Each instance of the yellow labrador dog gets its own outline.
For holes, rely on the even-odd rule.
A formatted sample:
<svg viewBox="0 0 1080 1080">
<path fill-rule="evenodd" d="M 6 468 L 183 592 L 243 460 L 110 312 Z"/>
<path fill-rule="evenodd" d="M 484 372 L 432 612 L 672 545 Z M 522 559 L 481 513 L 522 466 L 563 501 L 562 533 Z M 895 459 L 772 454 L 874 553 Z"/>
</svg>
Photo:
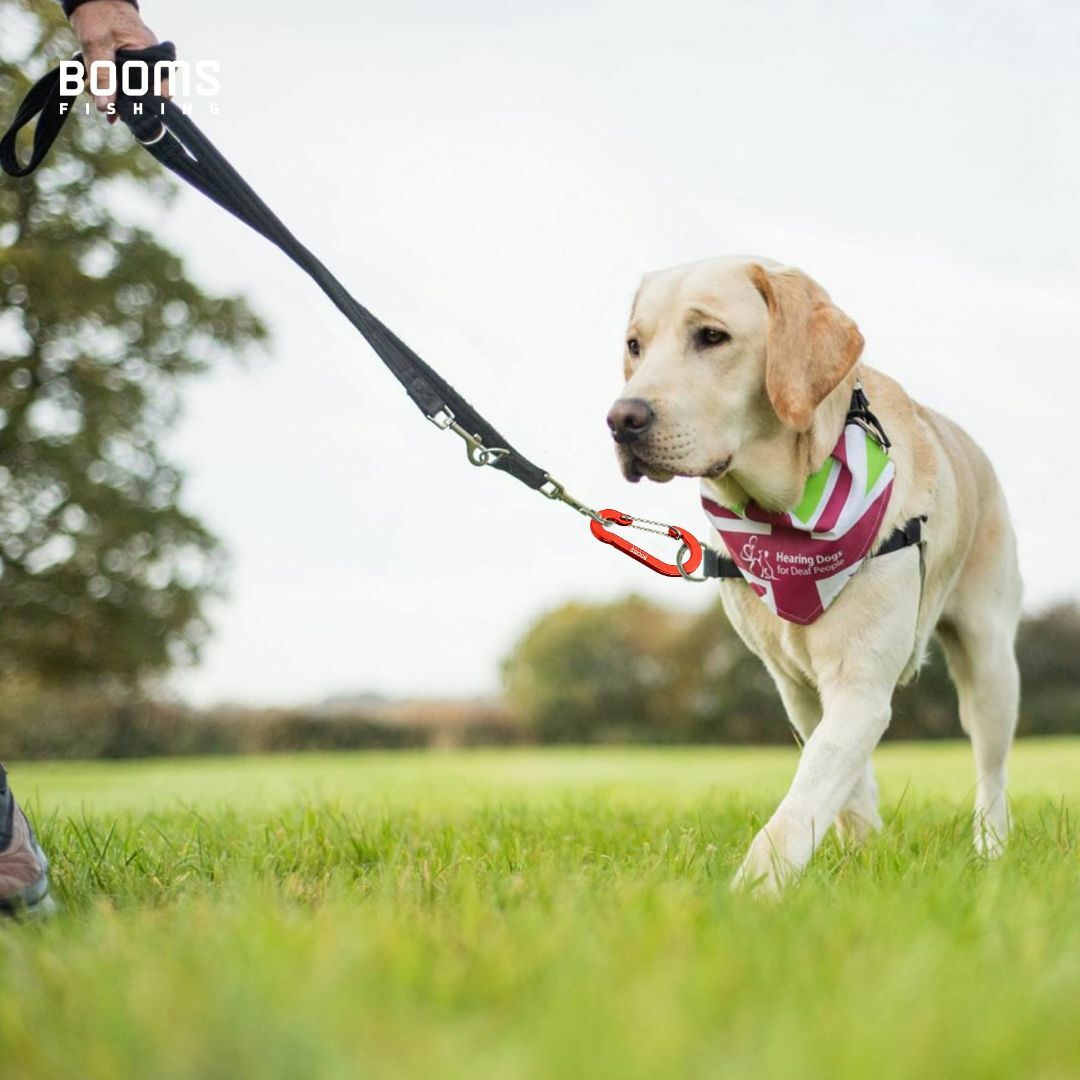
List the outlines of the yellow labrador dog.
<svg viewBox="0 0 1080 1080">
<path fill-rule="evenodd" d="M 1002 492 L 988 459 L 957 424 L 910 399 L 896 381 L 860 363 L 864 340 L 854 322 L 803 272 L 765 260 L 725 257 L 647 275 L 633 303 L 624 356 L 626 386 L 608 417 L 625 477 L 665 481 L 677 476 L 702 477 L 703 493 L 724 506 L 754 504 L 766 511 L 790 511 L 838 443 L 857 380 L 892 441 L 893 489 L 873 547 L 906 521 L 925 515 L 925 573 L 915 546 L 865 560 L 824 614 L 803 626 L 779 617 L 740 579 L 721 584 L 724 609 L 745 643 L 765 662 L 804 746 L 791 789 L 749 848 L 735 882 L 774 893 L 805 865 L 834 820 L 846 840 L 858 841 L 881 826 L 870 756 L 889 724 L 894 689 L 919 669 L 930 634 L 938 634 L 958 693 L 961 724 L 973 742 L 977 781 L 974 820 L 976 849 L 987 857 L 1000 853 L 1010 825 L 1005 789 L 1006 761 L 1018 717 L 1019 680 L 1013 646 L 1022 596 L 1014 536 Z"/>
</svg>

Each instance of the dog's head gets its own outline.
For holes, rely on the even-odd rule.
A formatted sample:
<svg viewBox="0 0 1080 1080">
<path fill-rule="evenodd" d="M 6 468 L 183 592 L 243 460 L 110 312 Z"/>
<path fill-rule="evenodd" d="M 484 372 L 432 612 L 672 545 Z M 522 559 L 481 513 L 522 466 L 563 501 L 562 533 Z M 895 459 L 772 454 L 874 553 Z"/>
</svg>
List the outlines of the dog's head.
<svg viewBox="0 0 1080 1080">
<path fill-rule="evenodd" d="M 647 275 L 635 299 L 626 335 L 624 362 L 626 386 L 607 416 L 622 471 L 627 478 L 666 481 L 675 475 L 718 478 L 737 469 L 746 449 L 785 430 L 802 433 L 810 430 L 819 407 L 850 373 L 862 352 L 863 339 L 854 322 L 832 303 L 825 291 L 803 272 L 766 261 L 741 258 L 711 260 Z"/>
</svg>

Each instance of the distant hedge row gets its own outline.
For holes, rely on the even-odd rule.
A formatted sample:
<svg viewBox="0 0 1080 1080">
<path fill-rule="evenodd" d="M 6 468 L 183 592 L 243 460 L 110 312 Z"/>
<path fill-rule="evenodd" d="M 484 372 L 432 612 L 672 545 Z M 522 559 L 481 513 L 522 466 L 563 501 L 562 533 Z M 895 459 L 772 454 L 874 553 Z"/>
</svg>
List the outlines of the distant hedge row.
<svg viewBox="0 0 1080 1080">
<path fill-rule="evenodd" d="M 317 709 L 259 710 L 232 708 L 204 711 L 160 702 L 111 686 L 44 690 L 30 682 L 0 684 L 0 757 L 11 759 L 94 758 L 232 754 L 493 745 L 521 742 L 752 743 L 789 742 L 792 738 L 778 697 L 762 664 L 745 649 L 718 608 L 691 616 L 632 597 L 607 605 L 567 604 L 541 617 L 513 649 L 503 668 L 511 718 L 478 708 L 475 720 L 400 722 L 339 708 L 332 716 Z M 1017 644 L 1023 682 L 1021 734 L 1080 733 L 1080 608 L 1065 604 L 1024 620 Z M 935 654 L 915 683 L 898 692 L 889 738 L 936 738 L 960 735 L 955 696 L 940 656 Z"/>
<path fill-rule="evenodd" d="M 482 716 L 475 724 L 455 725 L 453 729 L 432 725 L 391 723 L 359 715 L 326 716 L 307 710 L 263 710 L 225 709 L 201 711 L 99 688 L 42 693 L 24 690 L 0 692 L 0 754 L 7 759 L 82 759 L 195 755 L 219 755 L 375 749 L 392 750 L 447 745 L 495 745 L 522 740 L 520 728 Z"/>
</svg>

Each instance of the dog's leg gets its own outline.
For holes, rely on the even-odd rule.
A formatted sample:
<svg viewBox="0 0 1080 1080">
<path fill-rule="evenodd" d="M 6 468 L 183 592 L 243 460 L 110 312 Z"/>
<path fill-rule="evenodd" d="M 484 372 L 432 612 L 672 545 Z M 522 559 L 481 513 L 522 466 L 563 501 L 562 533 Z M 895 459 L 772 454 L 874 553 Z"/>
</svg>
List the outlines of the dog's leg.
<svg viewBox="0 0 1080 1080">
<path fill-rule="evenodd" d="M 765 658 L 765 665 L 773 679 L 781 698 L 788 719 L 792 727 L 797 734 L 801 743 L 805 744 L 821 720 L 822 710 L 820 700 L 815 689 L 804 681 L 787 674 L 772 658 Z"/>
<path fill-rule="evenodd" d="M 868 760 L 851 793 L 837 817 L 837 827 L 845 843 L 854 846 L 861 845 L 872 835 L 882 829 L 883 823 L 880 816 L 878 791 L 872 762 Z"/>
<path fill-rule="evenodd" d="M 1002 852 L 1009 832 L 1010 822 L 1006 793 L 1006 763 L 1017 721 L 1019 702 L 1019 675 L 1013 642 L 1014 628 L 992 620 L 975 625 L 943 624 L 939 629 L 939 635 L 957 691 L 961 724 L 972 740 L 976 769 L 976 788 L 974 818 L 974 845 L 980 856 L 995 857 Z"/>
<path fill-rule="evenodd" d="M 869 776 L 870 756 L 890 722 L 892 693 L 914 650 L 919 591 L 907 586 L 918 571 L 918 561 L 898 559 L 863 568 L 865 591 L 852 597 L 843 619 L 816 623 L 805 636 L 807 660 L 817 682 L 823 717 L 806 741 L 791 788 L 765 827 L 756 836 L 734 882 L 735 886 L 755 887 L 774 894 L 808 862 L 821 839 L 850 799 L 876 825 L 877 814 L 866 809 L 872 797 Z M 896 598 L 886 611 L 879 602 L 882 592 Z"/>
<path fill-rule="evenodd" d="M 972 549 L 937 629 L 957 692 L 961 724 L 972 740 L 976 769 L 976 790 L 974 814 L 974 845 L 979 854 L 993 858 L 1003 851 L 1010 825 L 1006 793 L 1006 762 L 1019 716 L 1019 673 L 1015 653 L 1015 639 L 1021 611 L 1022 587 L 1018 569 L 1015 540 L 1000 491 L 987 497 L 981 529 L 981 542 Z"/>
<path fill-rule="evenodd" d="M 857 686 L 843 685 L 823 691 L 823 718 L 805 745 L 792 786 L 771 819 L 756 836 L 734 882 L 736 887 L 751 886 L 769 894 L 777 893 L 787 880 L 805 865 L 866 772 L 870 756 L 887 727 L 891 713 L 891 690 L 870 696 Z"/>
<path fill-rule="evenodd" d="M 836 819 L 836 825 L 845 843 L 856 845 L 863 843 L 868 837 L 882 828 L 878 805 L 878 793 L 872 763 L 868 761 Z M 788 675 L 776 664 L 767 662 L 767 666 L 780 694 L 790 723 L 805 744 L 821 721 L 822 709 L 816 690 L 804 682 Z"/>
</svg>

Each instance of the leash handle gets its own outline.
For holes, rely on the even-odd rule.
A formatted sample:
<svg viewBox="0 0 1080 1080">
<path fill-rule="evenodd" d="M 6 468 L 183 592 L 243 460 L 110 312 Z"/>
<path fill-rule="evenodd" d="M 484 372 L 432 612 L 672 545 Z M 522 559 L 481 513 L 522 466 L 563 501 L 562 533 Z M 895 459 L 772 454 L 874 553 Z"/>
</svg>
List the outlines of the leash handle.
<svg viewBox="0 0 1080 1080">
<path fill-rule="evenodd" d="M 0 167 L 10 176 L 20 178 L 30 175 L 40 166 L 65 125 L 79 94 L 62 93 L 62 67 L 48 72 L 33 85 L 20 105 L 12 124 L 0 139 Z M 122 92 L 124 67 L 132 62 L 146 64 L 151 73 L 159 63 L 176 61 L 176 46 L 169 41 L 139 50 L 117 50 L 117 112 L 139 141 L 145 143 L 164 127 L 151 114 L 156 111 L 159 117 L 163 99 L 150 93 L 138 99 L 127 96 Z M 19 134 L 36 117 L 31 156 L 25 165 L 19 161 L 17 145 Z M 79 52 L 70 62 L 82 65 L 84 78 L 86 74 L 84 58 Z"/>
<path fill-rule="evenodd" d="M 44 159 L 66 122 L 71 106 L 76 99 L 75 95 L 66 96 L 61 94 L 61 69 L 57 68 L 47 73 L 31 87 L 18 109 L 12 124 L 0 139 L 0 167 L 10 176 L 19 178 L 28 176 L 35 171 Z M 20 133 L 34 118 L 39 118 L 34 131 L 32 152 L 28 164 L 24 165 L 18 159 L 17 142 Z M 74 58 L 82 62 L 80 53 Z"/>
</svg>

